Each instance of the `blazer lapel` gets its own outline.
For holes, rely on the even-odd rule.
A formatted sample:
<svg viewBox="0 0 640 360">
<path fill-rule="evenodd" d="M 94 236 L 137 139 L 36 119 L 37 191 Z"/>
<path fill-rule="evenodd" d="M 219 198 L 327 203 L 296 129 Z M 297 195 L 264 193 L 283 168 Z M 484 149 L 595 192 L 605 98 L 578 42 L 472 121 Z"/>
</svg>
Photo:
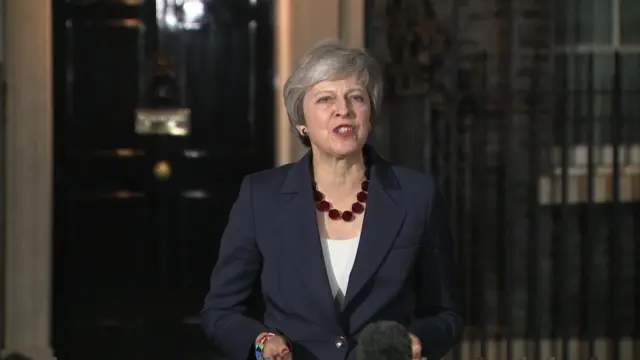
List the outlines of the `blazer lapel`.
<svg viewBox="0 0 640 360">
<path fill-rule="evenodd" d="M 310 152 L 293 165 L 282 187 L 282 193 L 293 197 L 282 214 L 285 218 L 285 226 L 291 231 L 286 231 L 284 241 L 288 259 L 296 264 L 296 268 L 306 287 L 301 293 L 306 290 L 310 298 L 315 300 L 328 316 L 335 317 L 337 313 L 326 270 L 319 233 L 314 200 L 310 167 Z"/>
<path fill-rule="evenodd" d="M 406 213 L 394 198 L 400 192 L 400 187 L 389 164 L 377 156 L 373 150 L 369 148 L 371 161 L 370 178 L 367 207 L 363 224 L 359 246 L 353 268 L 350 276 L 344 306 L 344 310 L 354 298 L 363 288 L 367 281 L 372 277 L 390 249 L 404 221 Z"/>
<path fill-rule="evenodd" d="M 340 314 L 332 295 L 324 261 L 314 203 L 310 165 L 311 156 L 309 151 L 302 159 L 293 164 L 281 190 L 282 196 L 292 197 L 282 212 L 284 250 L 299 272 L 298 276 L 302 277 L 309 297 L 318 303 L 327 316 L 334 318 Z M 368 145 L 365 149 L 370 160 L 370 175 L 369 196 L 358 250 L 351 274 L 343 308 L 346 310 L 349 303 L 361 291 L 368 280 L 372 277 L 390 249 L 404 221 L 406 213 L 396 199 L 401 190 L 391 166 L 377 155 Z"/>
</svg>

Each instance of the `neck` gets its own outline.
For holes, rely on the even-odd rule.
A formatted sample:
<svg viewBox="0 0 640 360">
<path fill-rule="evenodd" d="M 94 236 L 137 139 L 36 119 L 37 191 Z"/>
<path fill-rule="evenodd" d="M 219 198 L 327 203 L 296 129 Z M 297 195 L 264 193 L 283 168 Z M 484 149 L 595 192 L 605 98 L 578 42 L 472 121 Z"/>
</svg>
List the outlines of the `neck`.
<svg viewBox="0 0 640 360">
<path fill-rule="evenodd" d="M 315 181 L 319 188 L 324 192 L 332 193 L 340 195 L 344 193 L 350 193 L 357 189 L 360 189 L 361 184 L 365 177 L 366 168 L 363 153 L 360 151 L 350 156 L 338 159 L 333 157 L 323 156 L 318 152 L 314 152 L 313 157 L 313 165 Z"/>
</svg>

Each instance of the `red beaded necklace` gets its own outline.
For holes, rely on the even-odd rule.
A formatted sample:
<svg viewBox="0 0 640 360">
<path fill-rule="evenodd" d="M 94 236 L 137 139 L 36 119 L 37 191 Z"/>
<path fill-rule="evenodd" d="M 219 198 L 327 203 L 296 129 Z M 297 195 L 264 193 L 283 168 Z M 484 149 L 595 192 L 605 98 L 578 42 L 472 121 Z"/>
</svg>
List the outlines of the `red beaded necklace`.
<svg viewBox="0 0 640 360">
<path fill-rule="evenodd" d="M 365 209 L 365 204 L 368 198 L 368 190 L 369 182 L 366 178 L 361 185 L 361 191 L 356 196 L 357 201 L 353 203 L 350 210 L 341 211 L 333 208 L 332 204 L 325 200 L 325 195 L 317 189 L 317 184 L 313 182 L 314 190 L 314 198 L 317 210 L 323 212 L 328 212 L 329 219 L 336 220 L 342 220 L 346 222 L 354 221 L 355 217 L 355 214 L 362 214 Z"/>
</svg>

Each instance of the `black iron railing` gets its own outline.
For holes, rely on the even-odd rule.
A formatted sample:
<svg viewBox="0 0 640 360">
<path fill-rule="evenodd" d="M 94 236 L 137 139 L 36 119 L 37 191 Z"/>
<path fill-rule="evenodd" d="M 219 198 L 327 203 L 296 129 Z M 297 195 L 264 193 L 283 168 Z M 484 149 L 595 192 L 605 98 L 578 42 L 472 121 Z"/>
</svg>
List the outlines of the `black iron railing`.
<svg viewBox="0 0 640 360">
<path fill-rule="evenodd" d="M 543 84 L 540 79 L 549 78 L 549 70 L 553 79 L 564 79 L 556 74 L 577 69 L 561 69 L 554 61 L 525 71 L 529 88 L 518 88 L 512 84 L 524 80 L 503 75 L 505 80 L 499 82 L 501 88 L 490 88 L 486 80 L 478 90 L 456 95 L 458 111 L 434 112 L 430 121 L 429 166 L 440 178 L 451 205 L 450 211 L 458 245 L 464 288 L 465 312 L 470 325 L 462 345 L 451 356 L 460 360 L 482 356 L 487 359 L 609 359 L 632 360 L 640 356 L 640 260 L 640 143 L 637 112 L 640 108 L 640 102 L 633 102 L 640 88 L 623 88 L 620 53 L 613 53 L 614 63 L 610 90 L 594 89 L 593 56 L 584 57 L 587 64 L 580 76 L 587 82 L 571 90 L 566 82 Z M 610 100 L 608 110 L 595 111 L 596 95 Z M 491 76 L 486 65 L 481 65 L 484 80 Z M 512 73 L 505 61 L 501 71 Z M 486 62 L 490 55 L 477 56 Z"/>
<path fill-rule="evenodd" d="M 640 45 L 637 12 L 623 10 L 637 2 L 622 0 L 601 3 L 612 8 L 598 8 L 593 1 L 475 1 L 367 0 L 367 44 L 371 52 L 386 64 L 389 77 L 388 117 L 377 125 L 376 143 L 394 160 L 438 175 L 449 202 L 464 290 L 464 308 L 468 327 L 462 344 L 448 356 L 453 359 L 618 360 L 640 360 L 640 154 Z"/>
</svg>

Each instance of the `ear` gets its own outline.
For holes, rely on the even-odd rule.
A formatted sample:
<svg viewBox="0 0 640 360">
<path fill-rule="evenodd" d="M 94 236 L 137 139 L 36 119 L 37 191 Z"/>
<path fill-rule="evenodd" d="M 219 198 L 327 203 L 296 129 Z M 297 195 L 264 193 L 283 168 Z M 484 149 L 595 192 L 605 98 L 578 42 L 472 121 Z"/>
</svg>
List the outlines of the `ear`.
<svg viewBox="0 0 640 360">
<path fill-rule="evenodd" d="M 296 125 L 296 129 L 301 136 L 307 136 L 307 130 L 305 126 L 303 125 Z"/>
</svg>

